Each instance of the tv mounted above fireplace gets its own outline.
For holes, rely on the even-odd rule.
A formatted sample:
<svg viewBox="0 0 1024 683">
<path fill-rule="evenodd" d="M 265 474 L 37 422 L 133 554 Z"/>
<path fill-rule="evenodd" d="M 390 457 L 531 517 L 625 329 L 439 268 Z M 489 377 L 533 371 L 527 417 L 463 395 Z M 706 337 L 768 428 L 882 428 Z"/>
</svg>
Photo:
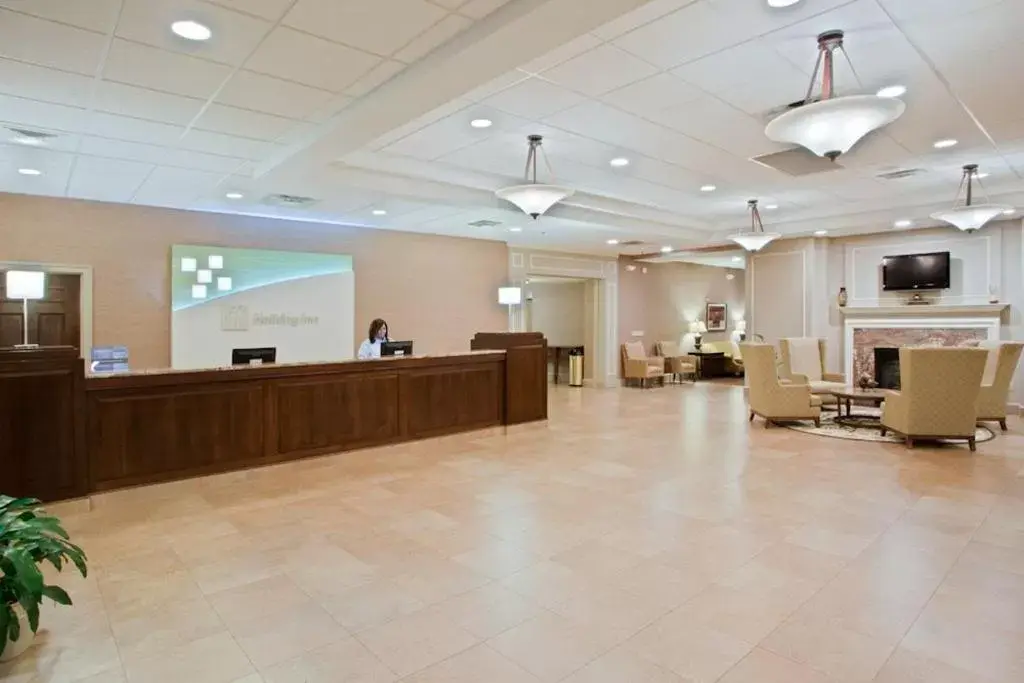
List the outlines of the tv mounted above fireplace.
<svg viewBox="0 0 1024 683">
<path fill-rule="evenodd" d="M 950 252 L 929 253 L 889 256 L 883 257 L 882 268 L 883 291 L 925 290 L 946 289 L 950 288 Z"/>
</svg>

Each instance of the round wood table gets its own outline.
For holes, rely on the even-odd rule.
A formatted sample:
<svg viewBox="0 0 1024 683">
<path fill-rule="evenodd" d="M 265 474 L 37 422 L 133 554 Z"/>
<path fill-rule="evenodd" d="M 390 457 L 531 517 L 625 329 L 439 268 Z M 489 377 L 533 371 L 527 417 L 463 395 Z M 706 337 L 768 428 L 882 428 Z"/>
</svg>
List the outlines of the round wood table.
<svg viewBox="0 0 1024 683">
<path fill-rule="evenodd" d="M 838 411 L 834 421 L 838 425 L 853 427 L 879 427 L 881 422 L 880 416 L 871 414 L 852 412 L 852 407 L 855 402 L 872 404 L 877 408 L 883 403 L 887 395 L 887 390 L 881 389 L 862 389 L 858 387 L 847 387 L 828 392 L 836 398 Z M 845 415 L 843 408 L 845 404 Z"/>
</svg>

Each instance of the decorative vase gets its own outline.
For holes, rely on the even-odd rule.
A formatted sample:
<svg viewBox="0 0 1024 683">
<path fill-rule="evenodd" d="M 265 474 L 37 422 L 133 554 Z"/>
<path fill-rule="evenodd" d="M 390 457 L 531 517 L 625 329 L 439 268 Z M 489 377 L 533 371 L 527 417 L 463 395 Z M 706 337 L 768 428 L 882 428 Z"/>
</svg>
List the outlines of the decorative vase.
<svg viewBox="0 0 1024 683">
<path fill-rule="evenodd" d="M 837 302 L 839 307 L 845 307 L 848 302 L 848 295 L 845 287 L 841 287 L 838 294 L 837 298 Z"/>
<path fill-rule="evenodd" d="M 14 659 L 22 654 L 30 648 L 33 643 L 36 634 L 31 631 L 27 616 L 21 606 L 17 604 L 13 606 L 13 610 L 20 624 L 20 635 L 17 641 L 12 641 L 8 640 L 2 654 L 0 654 L 0 662 L 6 662 Z M 6 633 L 2 637 L 6 637 Z"/>
</svg>

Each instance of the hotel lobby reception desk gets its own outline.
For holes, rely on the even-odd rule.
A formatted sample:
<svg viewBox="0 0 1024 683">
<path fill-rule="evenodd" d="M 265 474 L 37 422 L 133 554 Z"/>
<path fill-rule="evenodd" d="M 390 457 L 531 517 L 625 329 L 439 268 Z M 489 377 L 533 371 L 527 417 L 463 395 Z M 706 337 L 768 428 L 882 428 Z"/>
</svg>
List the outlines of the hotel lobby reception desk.
<svg viewBox="0 0 1024 683">
<path fill-rule="evenodd" d="M 504 350 L 484 350 L 446 355 L 318 364 L 288 364 L 191 371 L 162 370 L 75 379 L 82 360 L 63 357 L 61 373 L 41 383 L 38 375 L 15 382 L 9 374 L 29 371 L 1 361 L 8 352 L 0 351 L 0 401 L 14 401 L 12 393 L 34 384 L 60 395 L 59 411 L 49 416 L 51 437 L 37 448 L 31 444 L 38 432 L 19 439 L 20 451 L 14 452 L 0 444 L 0 458 L 35 463 L 34 467 L 0 468 L 0 493 L 55 499 L 117 488 L 277 463 L 306 457 L 506 425 L 509 400 L 523 404 L 522 398 L 508 391 L 507 376 L 517 374 Z M 58 488 L 47 485 L 39 473 L 52 470 L 56 463 L 65 463 L 57 471 L 67 472 Z M 534 405 L 535 420 L 546 417 L 546 393 L 542 405 Z M 14 423 L 7 423 L 4 432 L 21 431 Z M 30 369 L 36 373 L 44 371 L 38 363 Z"/>
</svg>

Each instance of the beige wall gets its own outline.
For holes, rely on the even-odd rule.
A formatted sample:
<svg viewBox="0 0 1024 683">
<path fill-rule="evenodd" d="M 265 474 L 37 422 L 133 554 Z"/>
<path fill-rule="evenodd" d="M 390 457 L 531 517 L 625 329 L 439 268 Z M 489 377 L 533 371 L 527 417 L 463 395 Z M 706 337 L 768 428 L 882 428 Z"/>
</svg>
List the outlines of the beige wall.
<svg viewBox="0 0 1024 683">
<path fill-rule="evenodd" d="M 531 283 L 526 285 L 527 303 L 527 325 L 529 331 L 542 332 L 551 346 L 579 346 L 585 344 L 586 330 L 585 292 L 587 283 L 580 281 L 568 281 L 561 283 L 553 282 Z"/>
<path fill-rule="evenodd" d="M 291 221 L 0 194 L 0 260 L 92 266 L 94 281 L 93 344 L 126 344 L 135 368 L 168 366 L 170 361 L 170 246 L 182 243 L 348 254 L 353 255 L 356 275 L 356 337 L 360 341 L 369 322 L 374 316 L 387 319 L 394 337 L 415 339 L 418 352 L 442 352 L 467 349 L 473 333 L 507 330 L 507 312 L 496 303 L 496 289 L 507 280 L 507 247 L 502 243 Z"/>
</svg>

